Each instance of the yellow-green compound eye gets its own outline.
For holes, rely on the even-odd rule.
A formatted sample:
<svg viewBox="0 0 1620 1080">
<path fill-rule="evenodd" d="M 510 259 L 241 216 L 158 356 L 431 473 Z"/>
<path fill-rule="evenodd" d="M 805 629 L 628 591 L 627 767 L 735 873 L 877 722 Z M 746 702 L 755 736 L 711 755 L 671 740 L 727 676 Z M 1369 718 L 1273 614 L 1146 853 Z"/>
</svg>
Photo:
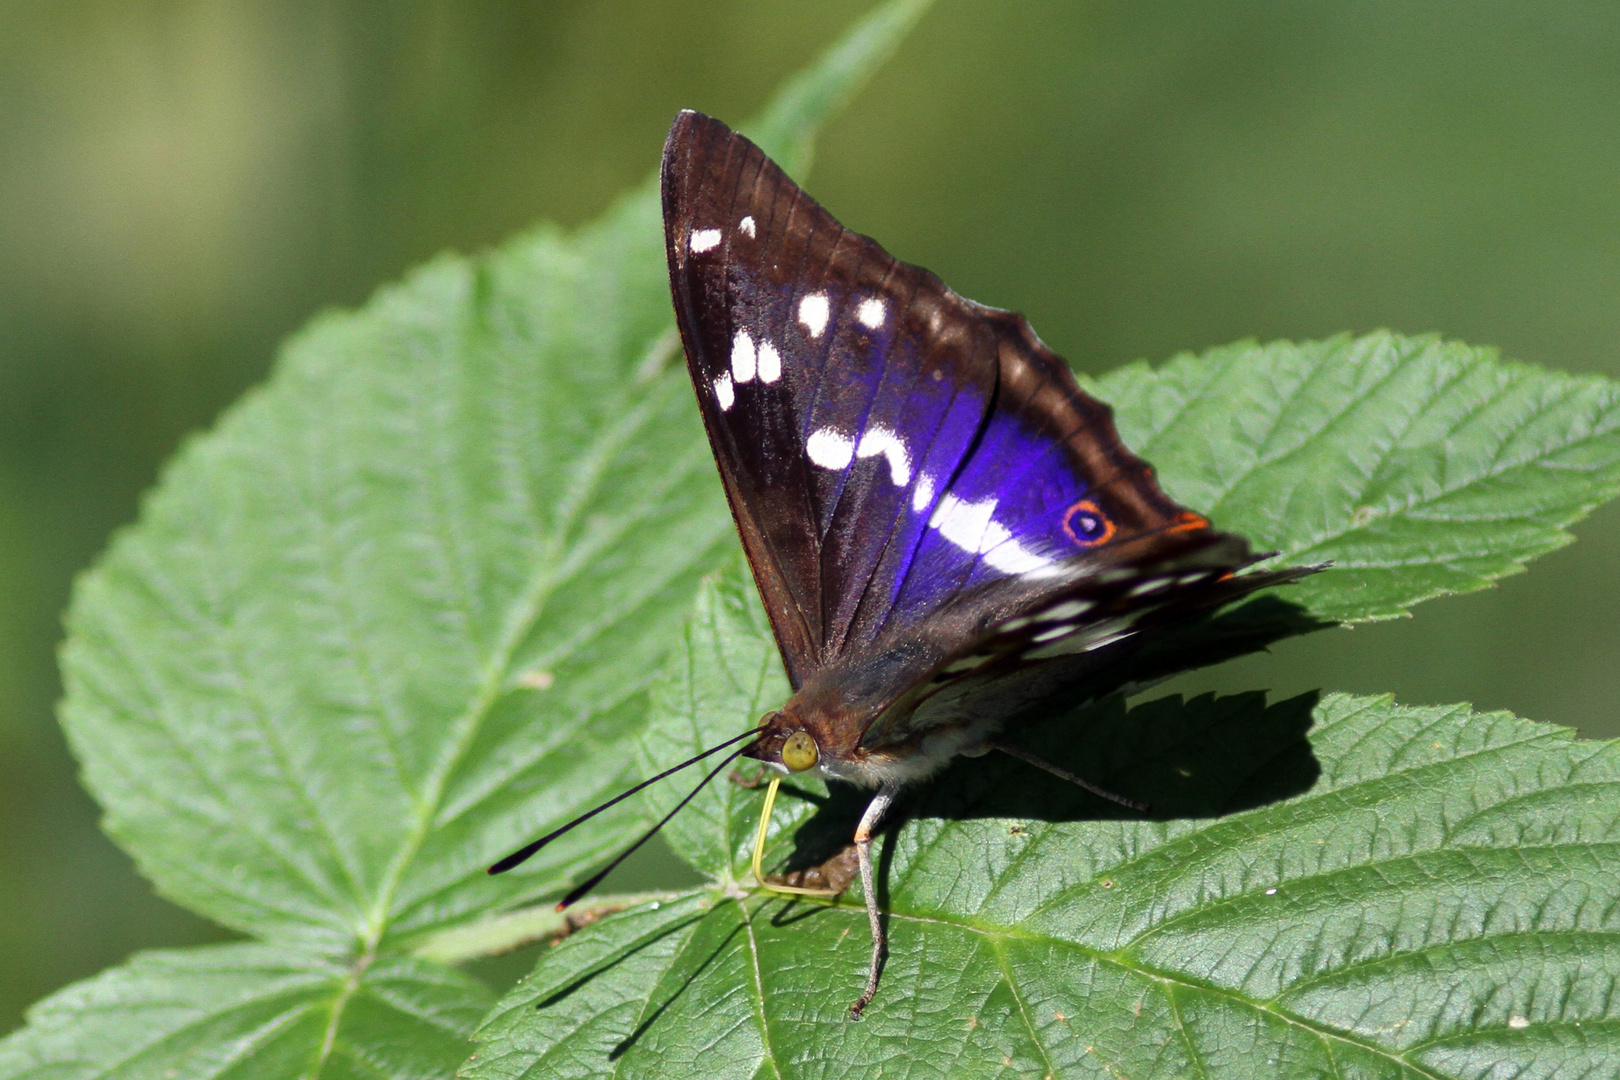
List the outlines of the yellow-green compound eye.
<svg viewBox="0 0 1620 1080">
<path fill-rule="evenodd" d="M 814 740 L 806 731 L 796 731 L 786 739 L 781 750 L 781 758 L 783 765 L 793 772 L 802 772 L 815 766 L 819 759 L 819 750 Z"/>
</svg>

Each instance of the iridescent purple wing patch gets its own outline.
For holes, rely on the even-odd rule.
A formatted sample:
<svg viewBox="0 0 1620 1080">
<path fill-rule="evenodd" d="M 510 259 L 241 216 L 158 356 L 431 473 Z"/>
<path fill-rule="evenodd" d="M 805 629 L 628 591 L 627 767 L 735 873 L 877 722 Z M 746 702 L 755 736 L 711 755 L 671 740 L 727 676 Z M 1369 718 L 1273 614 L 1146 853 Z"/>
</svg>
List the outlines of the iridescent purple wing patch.
<svg viewBox="0 0 1620 1080">
<path fill-rule="evenodd" d="M 1252 561 L 1242 540 L 1218 532 L 1160 492 L 1147 465 L 1121 445 L 1107 407 L 1080 391 L 1068 368 L 1040 342 L 1021 317 L 963 300 L 928 271 L 896 261 L 876 242 L 845 229 L 746 139 L 708 117 L 685 112 L 670 133 L 662 175 L 671 284 L 689 367 L 725 487 L 794 686 L 842 660 L 863 655 L 949 610 L 965 633 L 985 633 L 985 619 L 961 614 L 965 597 L 982 601 L 980 615 L 1004 612 L 1010 595 L 1038 605 L 1136 569 L 1185 562 L 1194 552 L 1226 572 Z"/>
</svg>

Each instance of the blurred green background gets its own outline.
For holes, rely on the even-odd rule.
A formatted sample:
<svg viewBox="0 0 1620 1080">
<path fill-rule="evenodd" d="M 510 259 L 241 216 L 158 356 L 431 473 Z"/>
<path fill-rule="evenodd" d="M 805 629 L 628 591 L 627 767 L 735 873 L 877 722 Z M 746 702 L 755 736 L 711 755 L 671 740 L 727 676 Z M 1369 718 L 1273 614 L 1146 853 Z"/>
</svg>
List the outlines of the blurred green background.
<svg viewBox="0 0 1620 1080">
<path fill-rule="evenodd" d="M 736 123 L 864 9 L 866 3 L 423 0 L 406 6 L 366 0 L 61 0 L 0 5 L 0 1032 L 14 1026 L 28 1001 L 145 947 L 210 940 L 221 932 L 156 898 L 99 831 L 53 718 L 56 640 L 72 577 L 134 513 L 166 456 L 266 371 L 278 340 L 324 305 L 350 305 L 436 251 L 485 248 L 542 217 L 580 224 L 653 169 L 672 113 L 693 105 Z M 1023 310 L 1050 344 L 1087 371 L 1247 337 L 1310 337 L 1382 327 L 1443 333 L 1552 367 L 1620 376 L 1620 6 L 1610 2 L 1024 2 L 942 1 L 872 86 L 826 133 L 810 187 L 839 217 L 978 300 Z M 1620 513 L 1609 507 L 1580 527 L 1581 541 L 1490 592 L 1427 604 L 1413 620 L 1322 634 L 1178 684 L 1183 688 L 1395 690 L 1407 702 L 1465 701 L 1620 736 Z"/>
</svg>

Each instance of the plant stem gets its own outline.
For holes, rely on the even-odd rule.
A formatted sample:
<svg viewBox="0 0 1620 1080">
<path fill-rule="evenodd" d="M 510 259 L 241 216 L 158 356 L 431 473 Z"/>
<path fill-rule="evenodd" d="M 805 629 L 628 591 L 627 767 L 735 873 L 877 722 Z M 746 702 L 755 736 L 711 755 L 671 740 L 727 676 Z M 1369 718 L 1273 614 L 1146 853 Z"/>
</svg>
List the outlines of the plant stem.
<svg viewBox="0 0 1620 1080">
<path fill-rule="evenodd" d="M 502 954 L 546 938 L 561 937 L 608 914 L 650 901 L 673 899 L 678 893 L 659 891 L 621 894 L 584 898 L 561 913 L 550 903 L 520 909 L 464 926 L 454 927 L 430 935 L 412 950 L 417 957 L 451 965 Z"/>
</svg>

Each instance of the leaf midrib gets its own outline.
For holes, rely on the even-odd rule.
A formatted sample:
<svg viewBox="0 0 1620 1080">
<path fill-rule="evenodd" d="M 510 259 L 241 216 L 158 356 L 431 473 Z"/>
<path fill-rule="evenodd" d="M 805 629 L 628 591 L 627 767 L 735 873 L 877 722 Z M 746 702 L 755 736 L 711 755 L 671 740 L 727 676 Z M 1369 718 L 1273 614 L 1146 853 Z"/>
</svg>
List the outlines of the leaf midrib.
<svg viewBox="0 0 1620 1080">
<path fill-rule="evenodd" d="M 1018 1006 L 1020 1016 L 1032 1044 L 1039 1050 L 1046 1068 L 1046 1076 L 1056 1076 L 1057 1072 L 1048 1049 L 1040 1037 L 1024 995 L 1010 968 L 1001 939 L 993 936 L 988 936 L 987 941 L 991 951 L 995 958 L 1003 979 Z M 1118 1075 L 1114 1070 L 1110 1069 L 1111 1074 Z"/>
<path fill-rule="evenodd" d="M 1432 1080 L 1447 1080 L 1443 1076 L 1384 1048 L 1346 1032 L 1321 1027 L 1270 1002 L 1259 1001 L 1225 987 L 1199 980 L 1183 973 L 1156 969 L 1130 962 L 1125 955 L 1106 953 L 1080 943 L 1045 934 L 1032 933 L 1022 929 L 949 920 L 891 910 L 887 912 L 889 918 L 922 924 L 938 925 L 975 934 L 985 939 L 1022 1008 L 1022 996 L 1001 961 L 1001 942 L 1013 940 L 1030 942 L 1079 953 L 1091 960 L 1163 985 L 1209 993 L 1274 1017 L 1278 1020 L 1308 1033 L 1324 1043 L 1341 1043 L 1381 1058 Z M 1050 1061 L 1050 1049 L 1035 1033 L 1026 1015 L 1021 1012 L 1035 1044 Z M 753 965 L 758 968 L 761 958 L 750 933 L 748 939 Z M 690 895 L 712 894 L 717 905 L 726 898 L 716 890 L 694 890 Z M 757 906 L 774 901 L 756 897 L 737 903 Z M 756 1010 L 766 1009 L 761 990 L 755 1002 Z M 691 944 L 689 940 L 680 947 L 682 952 Z M 1171 994 L 1161 989 L 1168 1001 Z M 742 917 L 751 925 L 749 914 Z"/>
<path fill-rule="evenodd" d="M 1428 1071 L 1383 1048 L 1344 1032 L 1318 1027 L 1307 1019 L 1285 1011 L 1270 1003 L 1254 999 L 1225 987 L 1203 981 L 1183 973 L 1157 969 L 1130 962 L 1122 955 L 1106 953 L 1080 943 L 1049 935 L 1033 933 L 1010 927 L 986 926 L 889 911 L 890 917 L 918 923 L 941 925 L 971 932 L 992 939 L 1028 941 L 1080 953 L 1097 962 L 1160 983 L 1213 994 L 1274 1016 L 1284 1022 L 1311 1033 L 1319 1039 L 1343 1042 L 1418 1071 L 1434 1080 L 1447 1080 L 1443 1076 Z"/>
<path fill-rule="evenodd" d="M 476 738 L 504 684 L 514 655 L 542 615 L 548 598 L 586 563 L 569 559 L 568 541 L 616 455 L 655 414 L 653 403 L 661 381 L 646 384 L 645 391 L 636 395 L 637 384 L 625 397 L 640 400 L 625 412 L 622 420 L 593 441 L 583 454 L 560 470 L 565 477 L 556 503 L 557 513 L 536 558 L 536 568 L 514 602 L 466 709 L 450 727 L 452 735 L 438 763 L 430 774 L 410 827 L 387 871 L 360 934 L 361 957 L 374 957 L 388 927 L 392 906 L 407 869 L 431 833 L 448 781 Z M 628 528 L 633 515 L 626 515 L 619 531 Z"/>
<path fill-rule="evenodd" d="M 778 1080 L 782 1080 L 782 1072 L 777 1060 L 770 1029 L 769 1016 L 765 1006 L 765 996 L 759 951 L 753 925 L 753 913 L 746 904 L 738 904 L 750 951 L 750 965 L 755 991 L 754 1011 L 759 1030 L 763 1052 Z"/>
<path fill-rule="evenodd" d="M 320 1077 L 335 1045 L 342 1018 L 349 1002 L 357 991 L 365 970 L 369 967 L 371 957 L 367 956 L 352 965 L 339 984 L 331 1004 L 328 1020 L 322 1035 L 322 1039 L 309 1075 L 311 1079 Z"/>
</svg>

